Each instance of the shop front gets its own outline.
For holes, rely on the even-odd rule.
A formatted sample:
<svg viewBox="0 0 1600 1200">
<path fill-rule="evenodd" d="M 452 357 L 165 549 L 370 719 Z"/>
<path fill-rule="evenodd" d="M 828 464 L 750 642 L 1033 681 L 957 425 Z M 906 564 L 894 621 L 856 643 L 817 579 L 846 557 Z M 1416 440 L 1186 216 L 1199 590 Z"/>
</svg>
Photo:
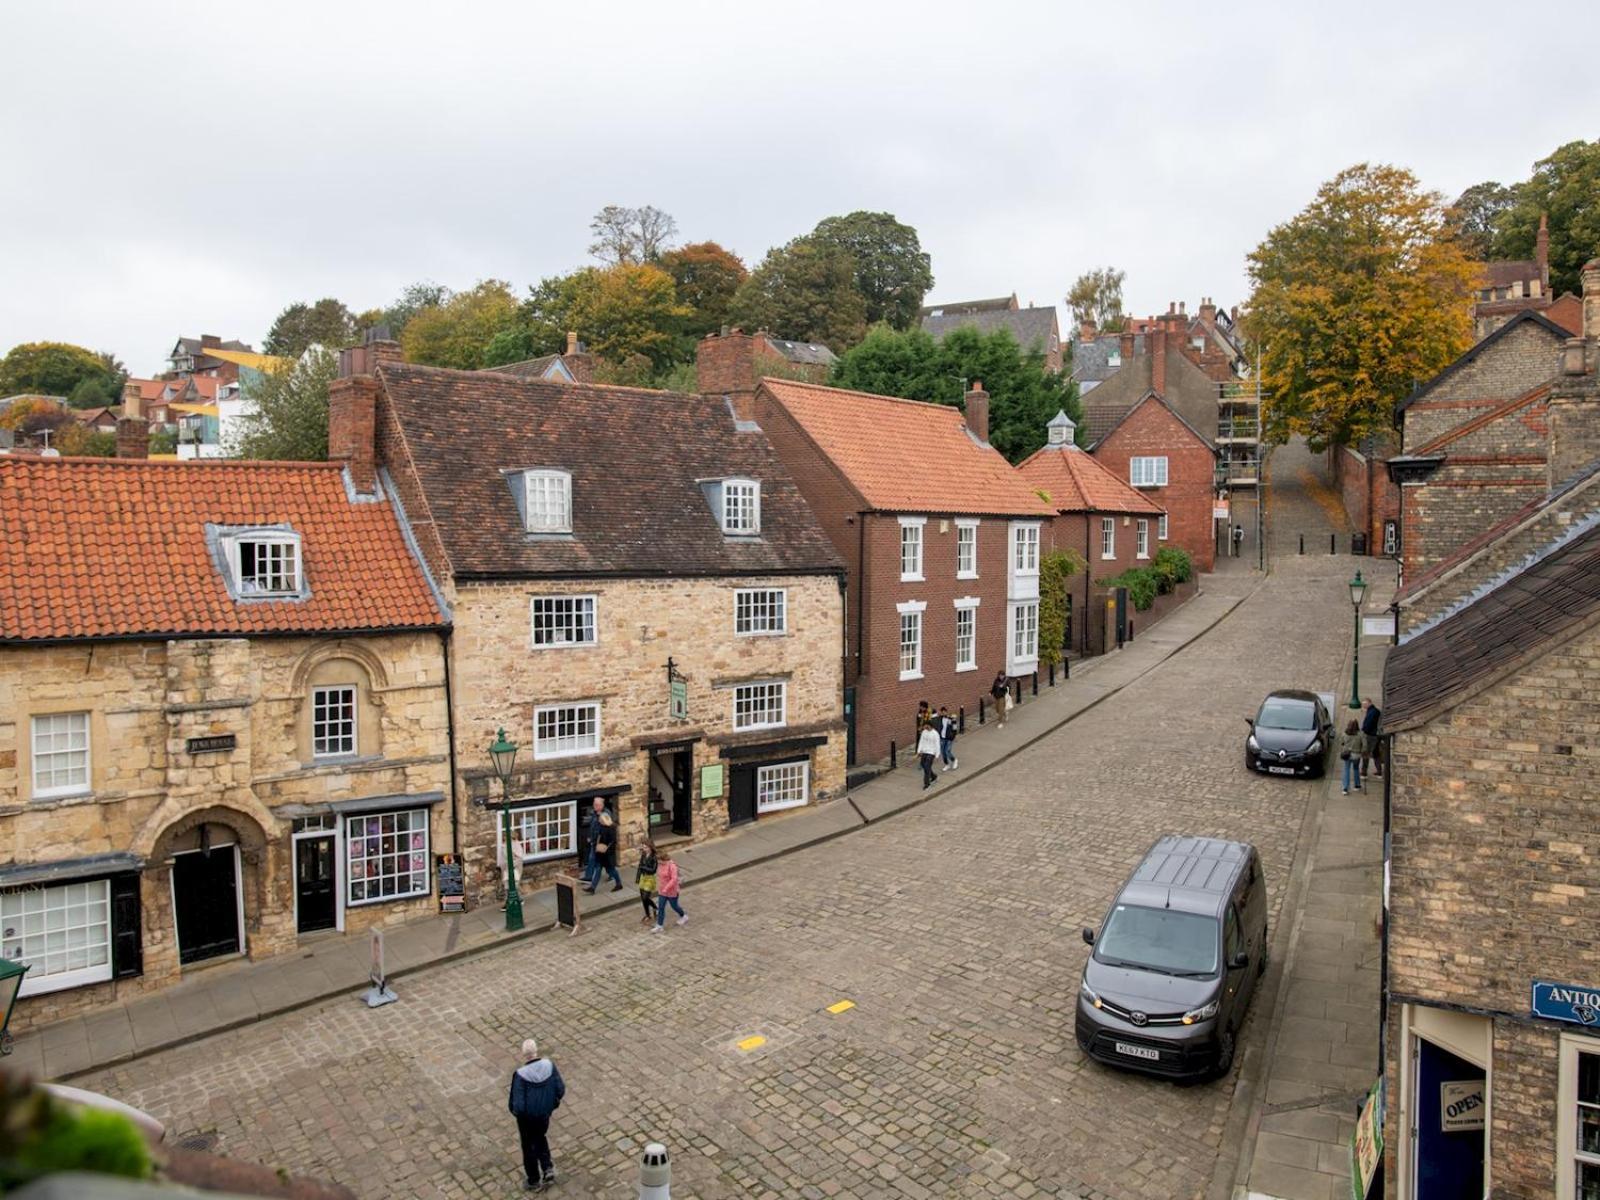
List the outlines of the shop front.
<svg viewBox="0 0 1600 1200">
<path fill-rule="evenodd" d="M 140 975 L 142 971 L 140 877 L 145 862 L 133 853 L 110 853 L 48 863 L 0 866 L 0 957 L 29 966 L 18 996 L 23 998 Z"/>
<path fill-rule="evenodd" d="M 804 806 L 811 801 L 814 750 L 828 741 L 825 737 L 797 737 L 775 741 L 722 747 L 721 754 L 727 761 L 727 811 L 729 828 L 736 827 L 785 810 Z"/>
</svg>

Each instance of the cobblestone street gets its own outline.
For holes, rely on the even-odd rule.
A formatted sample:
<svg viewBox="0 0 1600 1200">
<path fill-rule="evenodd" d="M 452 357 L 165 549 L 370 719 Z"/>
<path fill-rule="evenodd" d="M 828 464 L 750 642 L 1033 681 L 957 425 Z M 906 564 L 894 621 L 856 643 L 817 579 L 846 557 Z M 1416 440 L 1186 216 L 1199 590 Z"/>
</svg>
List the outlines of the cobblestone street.
<svg viewBox="0 0 1600 1200">
<path fill-rule="evenodd" d="M 647 937 L 630 913 L 599 917 L 575 940 L 546 936 L 405 980 L 398 1005 L 367 1012 L 351 996 L 78 1080 L 149 1110 L 167 1122 L 171 1139 L 213 1132 L 222 1152 L 344 1182 L 365 1196 L 507 1196 L 520 1190 L 514 1126 L 506 1112 L 506 1085 L 519 1041 L 533 1034 L 560 1065 L 570 1090 L 551 1131 L 566 1196 L 632 1196 L 638 1150 L 649 1136 L 672 1147 L 676 1196 L 1199 1196 L 1239 1147 L 1225 1144 L 1236 1079 L 1185 1087 L 1110 1071 L 1082 1058 L 1071 1033 L 1085 924 L 1097 924 L 1115 887 L 1158 833 L 1178 831 L 1253 840 L 1264 855 L 1275 934 L 1306 807 L 1320 784 L 1251 777 L 1242 766 L 1243 719 L 1273 685 L 1335 689 L 1348 643 L 1347 558 L 1282 559 L 1264 587 L 1209 634 L 1109 700 L 983 777 L 891 821 L 686 892 L 690 925 Z M 1266 1006 L 1256 1004 L 1241 1047 L 1259 1054 Z M 1247 588 L 1249 577 L 1228 575 L 1210 586 Z"/>
</svg>

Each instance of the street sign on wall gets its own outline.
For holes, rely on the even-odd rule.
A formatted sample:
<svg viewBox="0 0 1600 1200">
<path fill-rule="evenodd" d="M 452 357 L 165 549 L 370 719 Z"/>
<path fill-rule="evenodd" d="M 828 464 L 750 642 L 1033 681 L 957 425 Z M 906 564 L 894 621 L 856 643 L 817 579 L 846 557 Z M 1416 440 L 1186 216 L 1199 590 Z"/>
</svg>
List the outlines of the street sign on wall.
<svg viewBox="0 0 1600 1200">
<path fill-rule="evenodd" d="M 1600 1025 L 1600 987 L 1571 985 L 1535 980 L 1532 984 L 1532 1014 L 1537 1017 L 1587 1026 Z"/>
</svg>

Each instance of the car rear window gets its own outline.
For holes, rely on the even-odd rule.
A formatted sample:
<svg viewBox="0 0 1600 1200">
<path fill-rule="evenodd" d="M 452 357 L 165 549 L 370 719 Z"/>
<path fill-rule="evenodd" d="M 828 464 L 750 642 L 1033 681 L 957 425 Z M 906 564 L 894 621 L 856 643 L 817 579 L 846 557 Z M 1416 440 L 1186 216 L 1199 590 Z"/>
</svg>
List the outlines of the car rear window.
<svg viewBox="0 0 1600 1200">
<path fill-rule="evenodd" d="M 1263 705 L 1256 724 L 1264 728 L 1309 731 L 1315 728 L 1314 706 L 1304 700 L 1268 699 Z"/>
<path fill-rule="evenodd" d="M 1218 930 L 1216 918 L 1180 911 L 1119 904 L 1113 910 L 1095 946 L 1095 958 L 1109 965 L 1137 967 L 1175 974 L 1214 975 L 1217 968 Z"/>
</svg>

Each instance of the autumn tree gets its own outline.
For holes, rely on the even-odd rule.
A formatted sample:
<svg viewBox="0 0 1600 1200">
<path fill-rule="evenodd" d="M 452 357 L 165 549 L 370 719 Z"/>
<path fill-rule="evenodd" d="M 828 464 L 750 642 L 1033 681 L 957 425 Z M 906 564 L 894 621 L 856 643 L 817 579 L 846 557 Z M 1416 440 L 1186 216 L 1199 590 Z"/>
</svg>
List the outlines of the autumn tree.
<svg viewBox="0 0 1600 1200">
<path fill-rule="evenodd" d="M 635 265 L 655 263 L 666 250 L 677 231 L 676 222 L 670 215 L 652 206 L 637 208 L 608 205 L 592 219 L 590 228 L 595 240 L 588 249 L 592 256 L 609 265 Z"/>
<path fill-rule="evenodd" d="M 353 315 L 353 323 L 357 333 L 382 326 L 387 329 L 391 338 L 401 340 L 405 328 L 414 316 L 425 309 L 441 307 L 450 299 L 452 292 L 448 287 L 429 281 L 418 281 L 407 286 L 396 301 L 386 307 L 369 309 Z"/>
<path fill-rule="evenodd" d="M 841 250 L 854 261 L 853 281 L 864 302 L 867 324 L 885 322 L 895 329 L 906 329 L 917 323 L 923 299 L 934 283 L 930 256 L 922 250 L 917 231 L 889 213 L 858 211 L 846 215 L 826 218 L 815 227 L 808 240 L 819 248 Z"/>
<path fill-rule="evenodd" d="M 519 304 L 509 284 L 500 280 L 484 280 L 468 291 L 451 294 L 440 304 L 422 308 L 410 317 L 399 337 L 406 361 L 469 370 L 488 365 L 486 350 L 498 335 L 516 328 L 519 323 Z"/>
<path fill-rule="evenodd" d="M 1491 248 L 1495 259 L 1531 259 L 1541 216 L 1548 216 L 1551 292 L 1581 292 L 1581 266 L 1600 252 L 1600 140 L 1569 142 L 1534 164 L 1531 178 L 1513 186 L 1514 200 L 1496 217 Z"/>
<path fill-rule="evenodd" d="M 297 301 L 281 311 L 268 332 L 264 345 L 266 354 L 288 357 L 297 357 L 314 344 L 333 350 L 350 345 L 354 339 L 356 327 L 352 314 L 342 302 L 334 298 L 326 297 L 309 304 Z"/>
<path fill-rule="evenodd" d="M 1079 276 L 1065 297 L 1076 323 L 1092 322 L 1099 330 L 1120 329 L 1123 311 L 1123 298 L 1122 291 L 1125 275 L 1124 271 L 1108 266 L 1090 270 Z"/>
<path fill-rule="evenodd" d="M 294 461 L 321 461 L 327 458 L 329 388 L 338 371 L 338 355 L 330 349 L 317 349 L 303 355 L 293 364 L 276 372 L 249 372 L 242 385 L 244 399 L 249 402 L 240 422 L 237 444 L 225 448 L 243 458 Z"/>
<path fill-rule="evenodd" d="M 0 396 L 31 394 L 67 397 L 74 407 L 88 408 L 118 403 L 126 371 L 112 355 L 94 352 L 77 345 L 55 342 L 17 344 L 0 361 Z"/>
<path fill-rule="evenodd" d="M 1515 189 L 1492 181 L 1478 184 L 1468 188 L 1450 206 L 1450 222 L 1455 235 L 1461 240 L 1468 254 L 1476 259 L 1487 260 L 1492 256 L 1492 248 L 1503 214 L 1515 201 Z"/>
<path fill-rule="evenodd" d="M 839 248 L 818 245 L 806 237 L 769 250 L 762 262 L 737 291 L 730 307 L 731 318 L 748 329 L 764 328 L 779 338 L 819 342 L 839 353 L 858 343 L 867 331 L 866 303 L 855 283 L 855 262 L 849 254 Z"/>
<path fill-rule="evenodd" d="M 663 254 L 658 265 L 672 277 L 678 302 L 689 311 L 683 322 L 686 337 L 696 340 L 707 333 L 718 330 L 728 321 L 734 295 L 748 276 L 748 271 L 738 257 L 715 242 L 708 241 L 686 245 Z"/>
<path fill-rule="evenodd" d="M 490 365 L 562 350 L 567 331 L 577 332 L 594 355 L 616 366 L 631 358 L 641 358 L 657 369 L 671 363 L 679 344 L 679 331 L 690 310 L 677 301 L 673 278 L 658 266 L 627 264 L 601 268 L 585 268 L 570 275 L 543 280 L 532 292 L 520 311 L 521 338 L 501 337 L 489 351 Z M 500 357 L 515 350 L 518 357 Z"/>
<path fill-rule="evenodd" d="M 1082 427 L 1082 410 L 1075 384 L 1065 374 L 1048 371 L 1043 353 L 1020 347 L 1008 329 L 985 333 L 970 327 L 954 329 L 939 342 L 921 328 L 898 332 L 881 325 L 873 328 L 863 341 L 841 356 L 830 381 L 840 387 L 956 406 L 963 404 L 966 388 L 980 381 L 990 396 L 990 443 L 1014 463 L 1046 444 L 1046 423 L 1059 411 L 1066 411 Z"/>
<path fill-rule="evenodd" d="M 54 438 L 59 431 L 76 423 L 70 411 L 57 401 L 40 395 L 16 399 L 0 413 L 0 428 L 12 431 L 19 439 L 42 440 L 41 435 L 48 433 Z"/>
<path fill-rule="evenodd" d="M 1254 290 L 1248 307 L 1246 333 L 1259 349 L 1269 435 L 1280 440 L 1291 434 L 1304 434 L 1314 447 L 1350 443 L 1391 428 L 1393 407 L 1417 381 L 1432 377 L 1467 348 L 1472 337 L 1468 301 L 1478 270 L 1453 236 L 1441 196 L 1422 189 L 1410 171 L 1392 166 L 1362 164 L 1347 169 L 1323 185 L 1301 214 L 1273 229 L 1247 260 Z"/>
</svg>

